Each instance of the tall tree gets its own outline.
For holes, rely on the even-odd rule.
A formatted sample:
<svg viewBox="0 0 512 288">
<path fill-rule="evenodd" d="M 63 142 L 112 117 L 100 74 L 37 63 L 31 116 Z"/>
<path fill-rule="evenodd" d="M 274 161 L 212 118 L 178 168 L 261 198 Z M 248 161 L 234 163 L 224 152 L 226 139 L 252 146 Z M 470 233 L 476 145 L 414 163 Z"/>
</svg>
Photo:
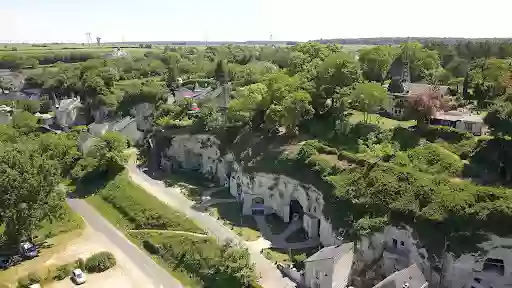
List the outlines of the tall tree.
<svg viewBox="0 0 512 288">
<path fill-rule="evenodd" d="M 316 78 L 316 83 L 317 91 L 314 96 L 312 101 L 316 114 L 323 114 L 328 110 L 334 96 L 337 88 L 341 89 L 347 87 L 349 87 L 361 81 L 361 75 L 359 67 L 359 64 L 352 55 L 344 52 L 339 52 L 330 56 L 319 66 Z"/>
<path fill-rule="evenodd" d="M 5 225 L 5 230 L 4 234 L 9 242 L 13 244 L 17 244 L 24 239 L 31 239 L 33 233 L 36 229 L 41 221 L 46 218 L 51 214 L 55 214 L 61 207 L 64 202 L 64 194 L 55 188 L 60 180 L 60 172 L 58 163 L 54 160 L 46 159 L 29 147 L 20 143 L 6 146 L 5 143 L 0 151 L 0 202 L 1 220 Z"/>
<path fill-rule="evenodd" d="M 464 95 L 469 100 L 475 100 L 480 108 L 484 108 L 485 107 L 498 97 L 504 95 L 506 91 L 510 77 L 510 66 L 507 61 L 499 59 L 491 59 L 487 60 L 481 59 L 480 60 L 474 61 L 471 66 L 467 75 L 464 89 L 468 92 Z"/>
<path fill-rule="evenodd" d="M 382 86 L 376 83 L 358 83 L 355 87 L 351 95 L 351 104 L 358 110 L 364 113 L 363 123 L 368 123 L 368 114 L 377 112 L 381 107 L 385 106 L 389 99 L 387 92 Z"/>
<path fill-rule="evenodd" d="M 360 51 L 358 59 L 361 65 L 362 74 L 365 79 L 369 81 L 377 82 L 382 83 L 385 79 L 386 75 L 391 67 L 391 64 L 398 54 L 400 50 L 395 47 L 389 46 L 383 46 L 379 45 L 371 48 L 364 49 Z"/>
<path fill-rule="evenodd" d="M 299 123 L 303 120 L 311 118 L 314 113 L 314 111 L 310 104 L 311 100 L 310 96 L 307 92 L 303 91 L 299 91 L 290 95 L 284 99 L 283 104 L 282 125 L 286 127 L 287 133 L 293 135 L 297 134 L 297 127 Z"/>
<path fill-rule="evenodd" d="M 225 60 L 218 60 L 214 71 L 214 78 L 218 81 L 223 85 L 230 81 L 230 77 L 228 67 Z"/>
</svg>

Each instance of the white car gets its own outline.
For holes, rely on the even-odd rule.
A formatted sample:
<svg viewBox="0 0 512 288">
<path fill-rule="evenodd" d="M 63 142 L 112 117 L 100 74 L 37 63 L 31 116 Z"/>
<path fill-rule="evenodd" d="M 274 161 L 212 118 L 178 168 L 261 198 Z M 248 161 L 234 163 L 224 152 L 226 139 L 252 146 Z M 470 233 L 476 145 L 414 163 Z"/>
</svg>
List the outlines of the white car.
<svg viewBox="0 0 512 288">
<path fill-rule="evenodd" d="M 82 284 L 86 282 L 86 278 L 84 273 L 83 273 L 81 269 L 74 269 L 71 274 L 71 279 L 74 283 L 78 285 Z"/>
</svg>

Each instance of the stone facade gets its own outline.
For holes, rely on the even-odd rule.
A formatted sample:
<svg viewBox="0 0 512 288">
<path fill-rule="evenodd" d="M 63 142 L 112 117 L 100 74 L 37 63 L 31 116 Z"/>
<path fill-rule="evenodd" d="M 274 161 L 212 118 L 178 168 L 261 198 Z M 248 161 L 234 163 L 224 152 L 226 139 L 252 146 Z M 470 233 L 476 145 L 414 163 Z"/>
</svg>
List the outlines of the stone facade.
<svg viewBox="0 0 512 288">
<path fill-rule="evenodd" d="M 208 177 L 216 179 L 222 185 L 229 186 L 232 195 L 243 202 L 243 213 L 248 215 L 253 213 L 254 204 L 264 204 L 264 214 L 276 213 L 286 222 L 290 222 L 290 203 L 294 200 L 299 203 L 305 213 L 302 219 L 304 228 L 310 237 L 314 238 L 318 237 L 321 243 L 326 246 L 338 244 L 338 241 L 330 223 L 322 214 L 324 203 L 321 193 L 314 187 L 285 176 L 266 173 L 246 173 L 239 164 L 233 161 L 233 155 L 229 154 L 222 156 L 218 147 L 220 143 L 215 137 L 208 135 L 181 135 L 173 138 L 172 143 L 164 152 L 161 161 L 162 168 L 169 170 L 180 168 L 197 171 Z"/>
</svg>

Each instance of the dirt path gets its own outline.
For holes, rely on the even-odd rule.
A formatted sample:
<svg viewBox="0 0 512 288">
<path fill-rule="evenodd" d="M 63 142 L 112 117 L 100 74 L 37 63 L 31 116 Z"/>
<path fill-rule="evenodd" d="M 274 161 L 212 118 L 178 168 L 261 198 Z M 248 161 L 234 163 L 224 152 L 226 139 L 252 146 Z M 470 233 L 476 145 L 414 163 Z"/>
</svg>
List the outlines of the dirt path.
<svg viewBox="0 0 512 288">
<path fill-rule="evenodd" d="M 128 232 L 156 232 L 160 233 L 179 234 L 183 234 L 190 235 L 198 237 L 206 237 L 209 235 L 195 233 L 191 232 L 184 231 L 180 231 L 162 230 L 128 230 Z"/>
</svg>

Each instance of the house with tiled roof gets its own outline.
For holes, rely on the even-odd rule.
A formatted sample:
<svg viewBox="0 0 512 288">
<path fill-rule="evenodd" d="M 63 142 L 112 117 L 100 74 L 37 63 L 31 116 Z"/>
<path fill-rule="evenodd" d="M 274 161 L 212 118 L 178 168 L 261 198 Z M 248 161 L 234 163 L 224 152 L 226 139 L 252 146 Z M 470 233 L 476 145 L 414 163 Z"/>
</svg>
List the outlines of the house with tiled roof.
<svg viewBox="0 0 512 288">
<path fill-rule="evenodd" d="M 305 286 L 313 288 L 322 288 L 345 287 L 348 283 L 354 256 L 354 243 L 346 243 L 341 245 L 335 245 L 323 248 L 304 261 L 305 266 L 304 273 L 304 282 Z"/>
</svg>

